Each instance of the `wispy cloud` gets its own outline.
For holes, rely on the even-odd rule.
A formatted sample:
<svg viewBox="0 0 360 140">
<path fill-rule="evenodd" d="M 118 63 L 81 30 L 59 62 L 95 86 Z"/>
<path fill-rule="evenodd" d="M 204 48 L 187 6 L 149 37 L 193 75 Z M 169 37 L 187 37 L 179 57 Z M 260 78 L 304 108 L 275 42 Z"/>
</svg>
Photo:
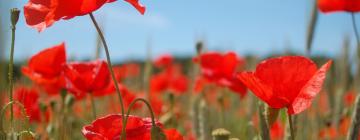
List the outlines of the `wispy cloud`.
<svg viewBox="0 0 360 140">
<path fill-rule="evenodd" d="M 117 23 L 133 25 L 142 26 L 153 28 L 165 28 L 169 27 L 171 23 L 170 22 L 167 18 L 162 15 L 158 13 L 145 13 L 145 15 L 140 15 L 139 13 L 132 11 L 128 11 L 118 7 L 114 6 L 106 8 L 103 12 L 104 15 L 106 15 L 107 21 L 115 22 Z"/>
</svg>

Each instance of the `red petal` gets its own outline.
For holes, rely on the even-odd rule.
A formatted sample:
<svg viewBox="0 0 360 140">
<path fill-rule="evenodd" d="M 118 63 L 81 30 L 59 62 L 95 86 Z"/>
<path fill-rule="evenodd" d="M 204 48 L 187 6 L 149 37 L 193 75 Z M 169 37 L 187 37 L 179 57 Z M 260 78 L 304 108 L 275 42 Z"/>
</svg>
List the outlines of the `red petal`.
<svg viewBox="0 0 360 140">
<path fill-rule="evenodd" d="M 272 89 L 271 87 L 265 84 L 259 79 L 251 72 L 243 72 L 238 74 L 237 73 L 237 78 L 243 82 L 254 94 L 273 108 L 281 108 L 285 106 L 287 104 L 284 102 L 280 102 L 274 101 Z"/>
<path fill-rule="evenodd" d="M 38 0 L 36 1 L 32 0 L 34 1 L 29 1 L 24 7 L 24 14 L 26 22 L 29 26 L 36 28 L 39 32 L 43 31 L 45 28 L 50 26 L 51 25 L 46 25 L 45 20 L 46 16 L 48 15 L 50 11 L 49 7 L 50 5 L 48 0 Z"/>
<path fill-rule="evenodd" d="M 111 84 L 110 77 L 110 76 L 106 62 L 98 60 L 99 61 L 95 61 L 84 63 L 80 63 L 76 62 L 67 64 L 64 68 L 64 72 L 66 76 L 70 82 L 71 85 L 69 87 L 73 86 L 75 87 L 70 89 L 77 89 L 85 93 L 89 93 L 102 91 L 106 91 L 107 88 L 111 88 L 109 84 Z"/>
<path fill-rule="evenodd" d="M 121 130 L 122 126 L 122 116 L 120 115 L 109 115 L 95 120 L 91 125 L 84 126 L 82 130 L 83 135 L 89 140 L 96 140 L 100 139 L 107 140 L 119 139 L 120 137 Z M 136 116 L 132 116 L 130 115 L 127 122 L 126 129 L 126 139 L 131 140 L 138 140 L 143 139 L 146 135 L 150 133 L 151 126 L 152 124 L 149 118 L 141 118 Z M 157 125 L 161 126 L 160 122 L 156 122 Z"/>
<path fill-rule="evenodd" d="M 294 100 L 292 104 L 288 109 L 288 113 L 291 114 L 297 114 L 303 111 L 310 106 L 313 99 L 320 91 L 322 87 L 323 83 L 325 79 L 327 70 L 329 69 L 332 63 L 332 61 L 329 61 L 321 67 L 312 77 L 301 90 L 299 94 Z"/>
<path fill-rule="evenodd" d="M 239 63 L 236 53 L 232 52 L 228 52 L 230 53 L 226 53 L 223 57 L 222 66 L 222 73 L 226 76 L 227 76 L 231 77 L 234 73 Z"/>
<path fill-rule="evenodd" d="M 169 130 L 164 130 L 164 132 L 167 138 L 167 140 L 183 140 L 183 136 L 175 129 L 167 129 Z"/>
<path fill-rule="evenodd" d="M 350 12 L 359 12 L 360 10 L 360 0 L 318 0 L 318 6 L 321 11 L 326 13 L 329 12 L 343 11 Z"/>
<path fill-rule="evenodd" d="M 309 59 L 305 57 L 299 56 L 284 56 L 286 57 L 281 57 L 269 59 L 264 61 L 257 66 L 256 71 L 254 75 L 259 79 L 260 79 L 262 83 L 272 88 L 273 96 L 274 100 L 287 102 L 289 106 L 292 101 L 293 101 L 300 91 L 304 86 L 311 78 L 317 70 L 316 64 L 315 64 Z"/>
<path fill-rule="evenodd" d="M 139 0 L 124 0 L 129 3 L 134 7 L 143 15 L 144 15 L 146 9 L 144 5 L 143 7 L 143 5 L 139 3 Z"/>
<path fill-rule="evenodd" d="M 45 77 L 53 77 L 59 75 L 62 70 L 62 66 L 66 61 L 65 45 L 66 44 L 62 43 L 61 44 L 44 50 L 40 52 L 32 57 L 31 58 L 29 62 L 29 68 L 38 73 L 39 73 Z"/>
</svg>

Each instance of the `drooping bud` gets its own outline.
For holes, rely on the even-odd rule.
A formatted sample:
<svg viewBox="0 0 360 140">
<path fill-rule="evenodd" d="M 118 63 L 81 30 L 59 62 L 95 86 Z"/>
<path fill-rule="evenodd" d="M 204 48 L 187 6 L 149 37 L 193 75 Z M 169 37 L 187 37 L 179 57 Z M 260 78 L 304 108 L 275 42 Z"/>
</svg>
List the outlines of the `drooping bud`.
<svg viewBox="0 0 360 140">
<path fill-rule="evenodd" d="M 17 23 L 19 19 L 20 10 L 16 8 L 12 8 L 10 11 L 11 15 L 11 23 L 14 28 Z"/>
<path fill-rule="evenodd" d="M 212 131 L 213 140 L 229 140 L 230 136 L 231 133 L 225 129 L 223 128 L 218 128 L 220 129 L 216 129 Z"/>
<path fill-rule="evenodd" d="M 152 126 L 151 131 L 151 140 L 167 140 L 166 136 L 160 127 L 156 126 Z"/>
</svg>

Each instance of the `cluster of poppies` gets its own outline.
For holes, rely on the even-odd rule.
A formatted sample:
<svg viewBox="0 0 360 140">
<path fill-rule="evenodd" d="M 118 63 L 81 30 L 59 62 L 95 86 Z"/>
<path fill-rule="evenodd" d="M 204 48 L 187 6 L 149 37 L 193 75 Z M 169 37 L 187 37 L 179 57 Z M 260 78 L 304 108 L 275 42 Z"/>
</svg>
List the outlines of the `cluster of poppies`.
<svg viewBox="0 0 360 140">
<path fill-rule="evenodd" d="M 200 74 L 196 79 L 192 90 L 188 87 L 191 80 L 185 75 L 181 64 L 177 64 L 171 55 L 164 55 L 155 60 L 153 64 L 158 71 L 149 77 L 149 94 L 138 94 L 128 88 L 124 84 L 114 83 L 111 79 L 111 73 L 107 61 L 97 60 L 85 62 L 67 62 L 65 43 L 61 43 L 38 53 L 30 58 L 27 66 L 21 68 L 22 73 L 43 89 L 50 96 L 58 95 L 62 92 L 67 91 L 79 101 L 88 95 L 97 97 L 109 95 L 115 91 L 118 85 L 126 108 L 132 101 L 139 97 L 147 97 L 156 116 L 164 113 L 162 93 L 166 93 L 180 97 L 183 93 L 192 92 L 196 93 L 203 92 L 209 85 L 231 90 L 243 99 L 249 90 L 272 109 L 279 109 L 286 108 L 289 115 L 299 114 L 311 106 L 312 101 L 321 90 L 327 72 L 332 64 L 331 59 L 318 68 L 316 64 L 308 58 L 301 56 L 284 56 L 268 59 L 259 63 L 254 71 L 245 71 L 245 59 L 232 52 L 221 53 L 217 52 L 204 52 L 193 58 L 193 62 L 200 66 Z M 117 0 L 30 0 L 24 7 L 24 12 L 27 24 L 35 28 L 40 32 L 51 26 L 59 20 L 68 20 L 78 16 L 90 14 L 100 8 L 105 4 L 114 2 Z M 123 115 L 112 114 L 96 119 L 90 124 L 83 127 L 82 132 L 85 137 L 90 140 L 99 140 L 120 139 L 123 125 Z M 131 115 L 127 117 L 128 121 L 125 127 L 126 138 L 130 140 L 151 139 L 153 124 L 160 128 L 168 140 L 182 140 L 183 136 L 176 129 L 165 129 L 160 121 L 152 122 L 150 118 L 143 118 Z M 39 94 L 37 90 L 20 87 L 15 92 L 15 99 L 21 102 L 24 106 L 31 122 L 35 121 L 48 120 L 50 115 L 49 110 L 41 111 Z M 338 11 L 355 12 L 360 11 L 360 0 L 318 0 L 319 9 L 325 13 Z M 141 70 L 137 64 L 130 64 L 114 68 L 116 80 L 121 81 L 127 78 L 138 76 Z M 275 122 L 271 127 L 274 136 L 282 135 L 283 129 L 279 122 Z M 140 4 L 138 0 L 125 0 L 137 9 L 142 15 L 145 11 L 145 7 Z M 346 96 L 346 100 L 353 102 L 354 96 Z M 332 130 L 323 130 L 323 136 L 329 131 L 332 135 Z M 139 109 L 140 106 L 133 106 Z"/>
</svg>

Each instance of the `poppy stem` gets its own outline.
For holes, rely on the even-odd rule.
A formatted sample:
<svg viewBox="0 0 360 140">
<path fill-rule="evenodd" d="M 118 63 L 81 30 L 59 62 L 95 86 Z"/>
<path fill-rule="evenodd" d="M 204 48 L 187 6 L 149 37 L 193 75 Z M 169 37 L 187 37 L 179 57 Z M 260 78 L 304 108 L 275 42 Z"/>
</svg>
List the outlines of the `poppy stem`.
<svg viewBox="0 0 360 140">
<path fill-rule="evenodd" d="M 93 94 L 90 93 L 90 96 L 92 108 L 92 114 L 94 119 L 96 119 L 97 114 L 96 116 L 97 113 L 96 112 L 96 107 L 94 98 Z"/>
<path fill-rule="evenodd" d="M 348 131 L 347 138 L 347 140 L 355 140 L 357 139 L 359 135 L 360 121 L 360 96 L 359 94 L 356 98 L 355 107 L 354 107 L 352 116 L 351 125 Z"/>
<path fill-rule="evenodd" d="M 149 102 L 143 98 L 138 98 L 136 99 L 130 103 L 129 108 L 127 112 L 125 117 L 126 119 L 125 118 L 125 123 L 123 123 L 123 126 L 126 126 L 127 121 L 129 114 L 130 116 L 131 109 L 137 102 L 141 102 L 145 103 L 145 104 L 149 110 L 151 115 L 151 122 L 154 127 L 156 125 L 155 121 L 155 117 L 154 112 Z M 120 136 L 123 137 L 123 135 Z"/>
<path fill-rule="evenodd" d="M 351 14 L 352 18 L 352 23 L 355 35 L 356 40 L 357 42 L 358 56 L 360 59 L 360 40 L 358 30 L 356 24 L 355 13 L 353 13 Z"/>
<path fill-rule="evenodd" d="M 121 96 L 120 87 L 119 89 L 118 83 L 115 76 L 114 72 L 112 68 L 112 64 L 111 62 L 110 55 L 106 41 L 104 36 L 95 18 L 92 13 L 89 13 L 90 17 L 98 33 L 103 44 L 105 52 L 108 65 L 108 68 L 110 72 L 112 80 L 113 80 L 117 93 L 120 102 L 121 110 L 121 114 L 124 115 L 125 113 L 125 111 L 122 97 Z M 123 126 L 122 130 L 122 134 L 125 134 L 125 126 Z M 122 120 L 123 124 L 125 122 L 125 118 L 123 118 Z"/>
<path fill-rule="evenodd" d="M 292 117 L 289 113 L 288 115 L 288 120 L 290 132 L 290 138 L 291 140 L 295 140 L 294 130 L 293 125 Z"/>
<path fill-rule="evenodd" d="M 16 8 L 14 8 L 10 10 L 11 18 L 11 32 L 12 30 L 11 43 L 10 56 L 8 72 L 9 88 L 9 101 L 12 102 L 13 102 L 13 77 L 14 57 L 15 39 L 16 23 L 17 23 L 20 11 Z M 11 121 L 10 123 L 11 133 L 15 132 L 14 131 L 14 127 L 13 125 L 14 121 L 13 104 L 11 104 L 10 107 L 10 113 L 11 111 L 10 120 Z"/>
<path fill-rule="evenodd" d="M 121 118 L 125 118 L 125 120 L 123 124 L 123 128 L 126 128 L 127 121 L 129 114 L 130 116 L 131 108 L 136 104 L 134 103 L 141 102 L 145 103 L 145 104 L 148 108 L 151 114 L 152 126 L 156 126 L 155 117 L 153 110 L 149 102 L 146 100 L 142 98 L 138 98 L 136 99 L 129 104 L 129 107 L 125 117 L 124 116 Z M 126 133 L 122 133 L 121 135 L 121 139 L 125 140 L 126 138 Z"/>
</svg>

